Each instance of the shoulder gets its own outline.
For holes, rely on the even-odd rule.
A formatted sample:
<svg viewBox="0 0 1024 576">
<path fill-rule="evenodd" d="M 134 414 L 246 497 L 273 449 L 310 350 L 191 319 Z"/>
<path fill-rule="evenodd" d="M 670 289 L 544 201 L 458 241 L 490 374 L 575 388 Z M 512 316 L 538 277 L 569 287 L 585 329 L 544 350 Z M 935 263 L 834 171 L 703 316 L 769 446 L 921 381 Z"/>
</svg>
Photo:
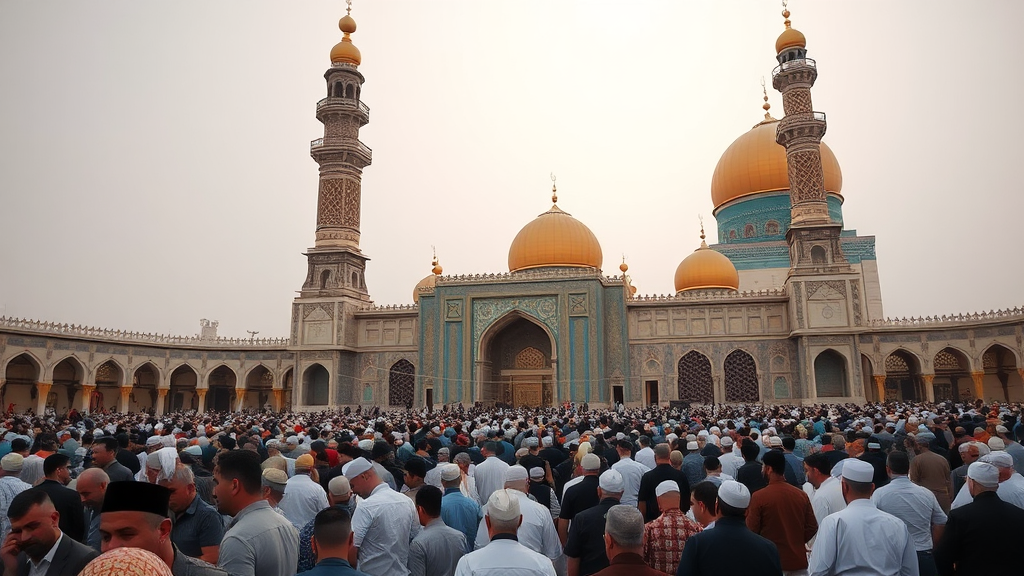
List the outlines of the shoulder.
<svg viewBox="0 0 1024 576">
<path fill-rule="evenodd" d="M 80 559 L 84 558 L 90 560 L 99 554 L 91 547 L 73 540 L 70 536 L 65 535 L 59 548 L 66 550 L 71 559 Z"/>
</svg>

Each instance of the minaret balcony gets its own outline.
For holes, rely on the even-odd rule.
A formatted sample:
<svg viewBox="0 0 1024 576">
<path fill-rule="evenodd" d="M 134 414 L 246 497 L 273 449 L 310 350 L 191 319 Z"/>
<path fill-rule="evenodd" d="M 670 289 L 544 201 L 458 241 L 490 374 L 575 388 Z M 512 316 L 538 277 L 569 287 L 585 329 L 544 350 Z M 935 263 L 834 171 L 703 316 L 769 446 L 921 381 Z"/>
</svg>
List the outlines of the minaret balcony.
<svg viewBox="0 0 1024 576">
<path fill-rule="evenodd" d="M 327 97 L 320 100 L 316 105 L 317 119 L 323 122 L 322 114 L 342 112 L 355 111 L 362 116 L 362 124 L 367 124 L 370 110 L 369 107 L 362 102 L 349 97 Z"/>
<path fill-rule="evenodd" d="M 310 142 L 310 152 L 315 160 L 320 161 L 320 157 L 328 155 L 350 153 L 361 159 L 360 165 L 365 166 L 370 164 L 372 156 L 372 152 L 370 148 L 356 138 L 319 138 Z"/>
<path fill-rule="evenodd" d="M 788 114 L 779 122 L 776 133 L 776 143 L 786 147 L 790 142 L 800 139 L 813 139 L 819 143 L 827 129 L 826 115 L 822 112 L 810 112 L 799 114 Z"/>
<path fill-rule="evenodd" d="M 774 68 L 772 73 L 773 81 L 773 87 L 777 90 L 783 90 L 785 86 L 797 83 L 812 85 L 817 78 L 816 62 L 812 59 L 806 58 L 787 61 Z"/>
</svg>

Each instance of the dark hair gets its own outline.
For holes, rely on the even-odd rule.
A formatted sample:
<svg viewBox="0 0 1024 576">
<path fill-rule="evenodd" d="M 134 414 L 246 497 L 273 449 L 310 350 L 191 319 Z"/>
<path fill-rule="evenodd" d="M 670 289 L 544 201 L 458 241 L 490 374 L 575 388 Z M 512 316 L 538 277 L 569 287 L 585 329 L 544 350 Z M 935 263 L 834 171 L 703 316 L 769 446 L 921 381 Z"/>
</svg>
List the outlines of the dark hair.
<svg viewBox="0 0 1024 576">
<path fill-rule="evenodd" d="M 706 456 L 704 459 L 704 469 L 708 471 L 716 470 L 721 467 L 721 463 L 719 458 L 715 456 Z"/>
<path fill-rule="evenodd" d="M 895 450 L 888 455 L 886 463 L 893 474 L 902 475 L 906 475 L 909 473 L 910 465 L 909 457 L 906 453 Z"/>
<path fill-rule="evenodd" d="M 769 468 L 776 474 L 781 476 L 785 474 L 786 462 L 784 454 L 778 451 L 769 451 L 762 459 L 762 463 Z"/>
<path fill-rule="evenodd" d="M 224 449 L 232 451 L 236 448 L 237 444 L 235 439 L 225 434 L 219 437 L 218 439 Z"/>
<path fill-rule="evenodd" d="M 44 459 L 43 470 L 45 476 L 49 476 L 70 462 L 70 458 L 64 454 L 54 453 Z"/>
<path fill-rule="evenodd" d="M 791 451 L 795 449 L 796 442 L 794 438 L 790 436 L 786 436 L 782 438 L 782 444 L 785 450 Z"/>
<path fill-rule="evenodd" d="M 842 480 L 847 486 L 850 491 L 858 495 L 866 495 L 870 493 L 873 486 L 873 482 L 859 482 L 850 480 L 844 477 Z"/>
<path fill-rule="evenodd" d="M 37 438 L 41 450 L 52 451 L 56 449 L 57 445 L 57 438 L 55 434 L 46 432 L 48 433 L 40 433 Z"/>
<path fill-rule="evenodd" d="M 412 476 L 421 478 L 425 478 L 427 472 L 426 463 L 423 459 L 417 456 L 418 457 L 410 457 L 405 466 L 405 471 Z"/>
<path fill-rule="evenodd" d="M 104 436 L 95 440 L 94 447 L 98 445 L 102 445 L 106 451 L 116 453 L 118 449 L 118 443 L 116 439 L 112 437 L 108 436 Z"/>
<path fill-rule="evenodd" d="M 21 437 L 17 437 L 19 438 L 14 438 L 11 442 L 11 452 L 21 452 L 26 450 L 29 448 L 29 444 L 27 440 Z"/>
<path fill-rule="evenodd" d="M 433 518 L 439 517 L 441 513 L 442 491 L 433 485 L 424 485 L 416 492 L 415 502 L 416 506 L 421 507 L 427 515 Z"/>
<path fill-rule="evenodd" d="M 251 495 L 260 494 L 262 485 L 262 473 L 259 454 L 245 450 L 233 450 L 219 454 L 216 465 L 219 475 L 227 480 L 237 479 L 245 492 Z"/>
<path fill-rule="evenodd" d="M 723 517 L 745 518 L 747 510 L 746 508 L 737 508 L 726 503 L 719 499 L 718 502 L 719 511 Z"/>
<path fill-rule="evenodd" d="M 483 444 L 482 448 L 493 454 L 497 454 L 498 446 L 496 442 L 492 441 L 488 441 Z"/>
<path fill-rule="evenodd" d="M 122 433 L 117 434 L 115 438 L 120 448 L 127 448 L 129 445 L 130 439 L 127 434 L 122 432 Z"/>
<path fill-rule="evenodd" d="M 615 442 L 615 448 L 626 451 L 632 451 L 634 447 L 632 442 L 627 439 L 622 439 Z"/>
<path fill-rule="evenodd" d="M 816 470 L 822 474 L 827 475 L 831 474 L 832 464 L 824 453 L 819 452 L 807 456 L 804 460 L 804 464 L 814 470 Z"/>
<path fill-rule="evenodd" d="M 314 519 L 313 536 L 319 545 L 328 546 L 338 546 L 346 543 L 351 532 L 351 517 L 347 510 L 337 507 L 329 507 L 317 513 Z"/>
<path fill-rule="evenodd" d="M 20 493 L 12 499 L 7 512 L 7 516 L 12 520 L 17 520 L 25 516 L 33 506 L 40 505 L 51 504 L 51 500 L 46 492 L 39 488 L 31 488 Z"/>
<path fill-rule="evenodd" d="M 703 481 L 696 484 L 691 491 L 693 499 L 705 505 L 709 512 L 713 514 L 716 513 L 717 498 L 718 490 L 718 485 L 710 481 Z"/>
<path fill-rule="evenodd" d="M 755 461 L 757 457 L 760 453 L 760 449 L 756 443 L 749 439 L 744 439 L 740 449 L 742 457 L 748 462 Z"/>
</svg>

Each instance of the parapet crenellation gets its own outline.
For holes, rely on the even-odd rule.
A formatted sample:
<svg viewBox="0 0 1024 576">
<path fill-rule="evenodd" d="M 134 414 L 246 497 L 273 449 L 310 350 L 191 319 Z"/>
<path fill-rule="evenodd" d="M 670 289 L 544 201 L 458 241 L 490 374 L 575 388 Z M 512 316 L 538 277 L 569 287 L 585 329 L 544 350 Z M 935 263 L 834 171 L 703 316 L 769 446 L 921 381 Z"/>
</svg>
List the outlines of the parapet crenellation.
<svg viewBox="0 0 1024 576">
<path fill-rule="evenodd" d="M 785 288 L 773 288 L 769 289 L 746 291 L 720 290 L 694 290 L 676 294 L 635 295 L 629 302 L 631 304 L 681 302 L 691 303 L 698 302 L 730 300 L 745 300 L 771 298 L 783 298 L 788 297 Z"/>
<path fill-rule="evenodd" d="M 4 316 L 0 318 L 0 328 L 56 336 L 83 337 L 107 341 L 170 345 L 228 347 L 283 347 L 289 345 L 289 338 L 231 338 L 227 337 L 205 338 L 198 336 L 182 336 L 128 331 L 18 318 L 11 318 Z"/>
<path fill-rule="evenodd" d="M 992 321 L 1017 320 L 1024 319 L 1024 308 L 1016 307 L 1011 309 L 991 310 L 987 312 L 979 312 L 964 314 L 902 318 L 887 318 L 883 320 L 872 320 L 869 324 L 873 327 L 910 327 L 956 325 L 974 321 Z"/>
</svg>

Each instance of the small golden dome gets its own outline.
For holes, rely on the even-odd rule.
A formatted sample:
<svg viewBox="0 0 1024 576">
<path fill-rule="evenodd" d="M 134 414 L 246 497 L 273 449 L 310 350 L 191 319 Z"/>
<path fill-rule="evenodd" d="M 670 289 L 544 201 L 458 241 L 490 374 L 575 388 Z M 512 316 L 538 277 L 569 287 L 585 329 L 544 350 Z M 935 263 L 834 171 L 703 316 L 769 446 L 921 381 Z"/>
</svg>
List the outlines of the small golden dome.
<svg viewBox="0 0 1024 576">
<path fill-rule="evenodd" d="M 435 261 L 435 265 L 432 269 L 432 273 L 435 275 L 439 275 L 443 272 L 443 268 L 438 264 Z"/>
<path fill-rule="evenodd" d="M 588 227 L 554 205 L 551 209 L 542 214 L 522 228 L 513 241 L 509 251 L 508 262 L 510 272 L 541 267 L 590 267 L 600 269 L 603 262 L 603 254 L 598 240 Z"/>
<path fill-rule="evenodd" d="M 342 17 L 339 21 L 339 26 L 340 30 L 344 33 L 350 34 L 356 32 L 357 25 L 355 21 L 350 15 L 346 14 L 346 16 Z"/>
<path fill-rule="evenodd" d="M 704 240 L 703 230 L 701 236 L 702 241 L 700 247 L 680 263 L 675 273 L 674 280 L 675 288 L 677 293 L 690 290 L 709 289 L 723 289 L 738 290 L 739 284 L 738 272 L 728 257 L 714 250 L 710 249 Z"/>
<path fill-rule="evenodd" d="M 625 261 L 624 259 L 623 261 L 620 265 L 619 268 L 622 273 L 626 273 L 628 270 L 628 266 Z"/>
<path fill-rule="evenodd" d="M 417 283 L 413 292 L 413 301 L 414 303 L 418 302 L 419 294 L 421 288 L 431 288 L 435 287 L 437 277 L 442 273 L 443 269 L 439 264 L 436 255 L 432 261 L 432 274 L 427 276 Z"/>
<path fill-rule="evenodd" d="M 776 41 L 776 52 L 780 53 L 789 48 L 795 47 L 806 48 L 806 40 L 804 35 L 797 30 L 791 27 L 791 22 L 789 19 L 790 13 L 787 9 L 782 12 L 784 19 L 785 29 Z"/>
<path fill-rule="evenodd" d="M 716 209 L 722 205 L 737 198 L 763 192 L 788 190 L 790 186 L 787 169 L 786 149 L 775 140 L 778 121 L 766 114 L 767 118 L 739 137 L 723 153 L 714 171 L 711 186 L 712 201 Z M 833 152 L 824 142 L 820 142 L 820 153 L 826 191 L 838 194 L 842 191 L 842 172 Z"/>
<path fill-rule="evenodd" d="M 344 34 L 342 41 L 335 45 L 332 49 L 330 55 L 332 64 L 343 63 L 348 63 L 358 66 L 361 62 L 361 54 L 357 47 L 353 44 L 349 34 L 356 32 L 356 22 L 350 15 L 346 14 L 339 22 L 339 28 Z"/>
</svg>

